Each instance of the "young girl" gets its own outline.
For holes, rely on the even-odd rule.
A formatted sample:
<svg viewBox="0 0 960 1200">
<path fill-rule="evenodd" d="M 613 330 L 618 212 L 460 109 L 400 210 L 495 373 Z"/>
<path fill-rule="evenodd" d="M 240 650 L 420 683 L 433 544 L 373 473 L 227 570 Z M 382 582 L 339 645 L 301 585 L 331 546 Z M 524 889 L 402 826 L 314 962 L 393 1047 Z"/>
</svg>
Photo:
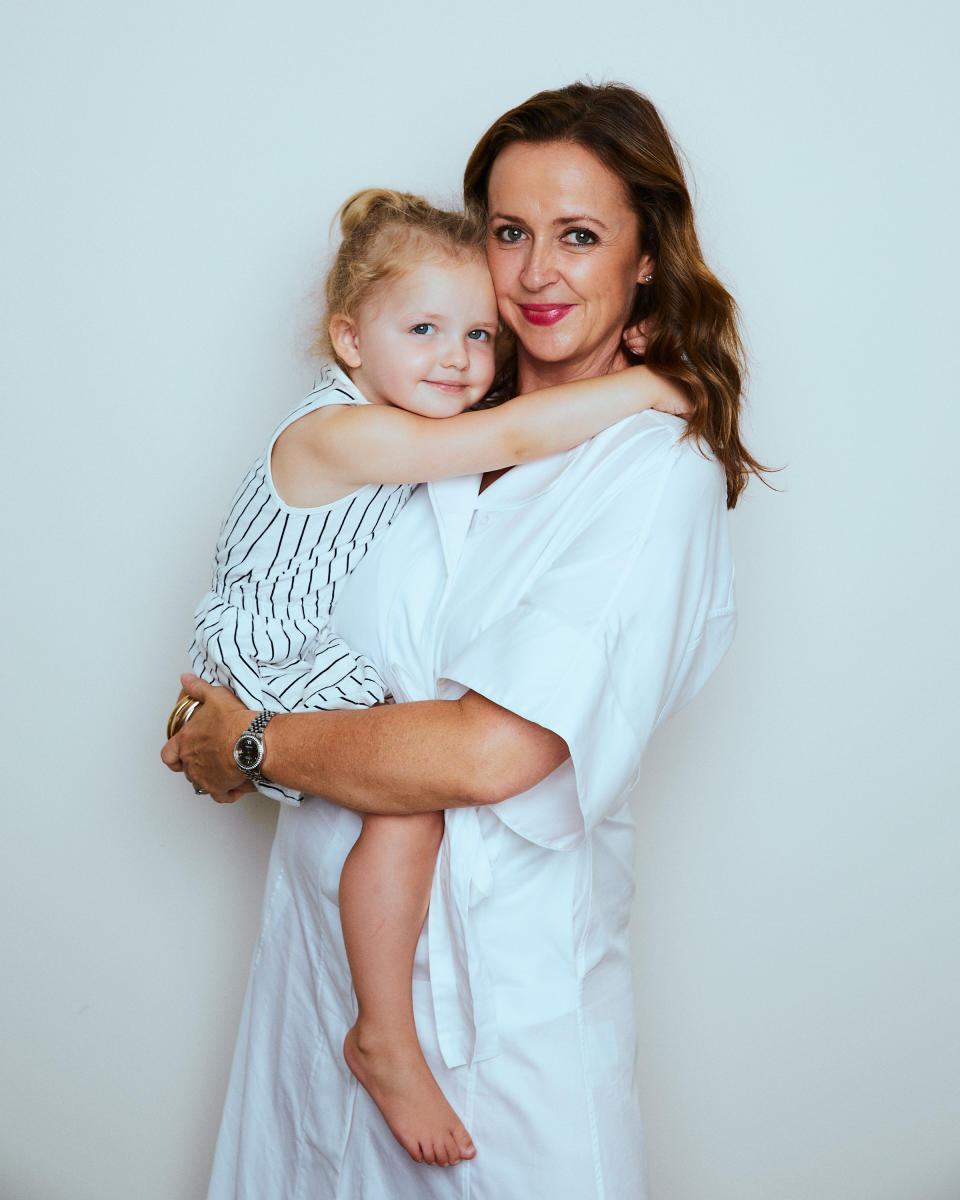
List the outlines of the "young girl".
<svg viewBox="0 0 960 1200">
<path fill-rule="evenodd" d="M 198 605 L 191 657 L 196 673 L 232 689 L 260 714 L 259 733 L 276 710 L 358 707 L 385 702 L 386 689 L 374 665 L 334 635 L 330 622 L 339 584 L 398 513 L 416 482 L 488 471 L 570 449 L 617 421 L 649 407 L 681 413 L 685 402 L 671 386 L 644 367 L 628 368 L 583 386 L 572 383 L 518 397 L 499 407 L 468 412 L 488 392 L 494 377 L 498 311 L 478 232 L 460 215 L 435 209 L 416 196 L 371 189 L 352 196 L 339 211 L 342 241 L 328 277 L 321 346 L 334 359 L 323 366 L 317 388 L 284 420 L 242 483 L 220 532 L 211 590 Z M 357 999 L 358 1016 L 343 1045 L 347 1064 L 377 1104 L 398 1141 L 420 1162 L 452 1164 L 476 1154 L 471 1138 L 441 1092 L 419 1049 L 412 1010 L 411 977 L 415 948 L 426 914 L 434 866 L 444 828 L 443 812 L 410 816 L 368 816 L 342 871 L 340 901 L 343 935 Z M 268 782 L 254 767 L 242 764 L 263 793 L 297 805 L 303 797 Z"/>
</svg>

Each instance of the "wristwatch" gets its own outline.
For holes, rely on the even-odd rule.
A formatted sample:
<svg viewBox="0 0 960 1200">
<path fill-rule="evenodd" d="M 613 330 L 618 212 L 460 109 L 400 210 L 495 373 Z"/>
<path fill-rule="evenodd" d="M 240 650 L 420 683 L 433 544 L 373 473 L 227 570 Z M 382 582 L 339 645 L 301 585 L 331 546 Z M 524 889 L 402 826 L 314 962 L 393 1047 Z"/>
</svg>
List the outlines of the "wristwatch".
<svg viewBox="0 0 960 1200">
<path fill-rule="evenodd" d="M 265 710 L 257 714 L 249 727 L 236 741 L 233 752 L 234 759 L 237 765 L 250 781 L 256 785 L 268 782 L 259 770 L 264 756 L 263 732 L 267 724 L 277 713 Z"/>
</svg>

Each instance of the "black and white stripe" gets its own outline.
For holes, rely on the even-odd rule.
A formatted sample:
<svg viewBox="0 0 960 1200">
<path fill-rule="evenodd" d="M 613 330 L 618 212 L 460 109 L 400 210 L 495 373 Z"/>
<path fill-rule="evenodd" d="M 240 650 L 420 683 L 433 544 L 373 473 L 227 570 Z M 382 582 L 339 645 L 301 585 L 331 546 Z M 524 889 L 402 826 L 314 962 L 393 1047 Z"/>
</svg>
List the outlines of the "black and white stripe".
<svg viewBox="0 0 960 1200">
<path fill-rule="evenodd" d="M 366 707 L 384 700 L 385 686 L 372 662 L 354 652 L 332 632 L 330 620 L 338 585 L 363 558 L 374 538 L 387 528 L 408 499 L 412 485 L 367 485 L 328 506 L 306 510 L 287 507 L 272 488 L 268 467 L 270 453 L 278 435 L 301 416 L 329 404 L 367 403 L 351 383 L 333 364 L 325 364 L 316 388 L 283 421 L 238 488 L 222 526 L 215 557 L 211 588 L 195 612 L 195 635 L 189 651 L 194 670 L 208 680 L 230 686 L 251 707 L 285 711 Z M 270 784 L 259 789 L 291 803 L 299 803 L 300 795 Z"/>
</svg>

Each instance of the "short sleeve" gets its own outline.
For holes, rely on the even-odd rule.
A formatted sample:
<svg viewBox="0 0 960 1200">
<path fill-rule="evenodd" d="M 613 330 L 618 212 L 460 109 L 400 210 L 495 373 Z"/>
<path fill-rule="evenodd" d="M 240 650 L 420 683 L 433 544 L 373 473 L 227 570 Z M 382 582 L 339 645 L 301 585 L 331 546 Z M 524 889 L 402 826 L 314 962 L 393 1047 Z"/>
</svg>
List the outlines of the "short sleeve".
<svg viewBox="0 0 960 1200">
<path fill-rule="evenodd" d="M 736 629 L 723 471 L 689 443 L 670 439 L 623 471 L 623 456 L 607 481 L 600 463 L 595 493 L 585 497 L 583 522 L 567 545 L 532 580 L 516 608 L 492 622 L 442 670 L 443 677 L 561 735 L 570 749 L 571 761 L 533 789 L 493 807 L 498 816 L 519 835 L 556 850 L 575 847 L 598 823 L 619 810 L 635 782 L 644 750 L 658 724 L 694 697 L 721 660 Z"/>
</svg>

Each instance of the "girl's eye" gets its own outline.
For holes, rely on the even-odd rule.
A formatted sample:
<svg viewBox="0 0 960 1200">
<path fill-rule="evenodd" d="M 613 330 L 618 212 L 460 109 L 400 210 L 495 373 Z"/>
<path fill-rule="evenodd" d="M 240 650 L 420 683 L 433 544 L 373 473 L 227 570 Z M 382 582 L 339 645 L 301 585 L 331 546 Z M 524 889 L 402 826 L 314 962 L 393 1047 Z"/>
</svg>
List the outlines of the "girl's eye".
<svg viewBox="0 0 960 1200">
<path fill-rule="evenodd" d="M 491 335 L 487 330 L 481 329 L 472 329 L 467 334 L 467 338 L 480 342 L 485 342 L 490 340 Z"/>
<path fill-rule="evenodd" d="M 498 241 L 509 244 L 516 243 L 524 237 L 523 230 L 518 227 L 505 225 L 500 227 L 495 230 L 495 236 Z"/>
<path fill-rule="evenodd" d="M 564 235 L 564 239 L 574 246 L 588 246 L 596 243 L 598 239 L 596 234 L 588 229 L 580 228 L 570 230 Z"/>
<path fill-rule="evenodd" d="M 435 331 L 435 326 L 430 323 L 420 323 L 412 327 L 411 332 L 415 334 L 423 336 Z"/>
</svg>

